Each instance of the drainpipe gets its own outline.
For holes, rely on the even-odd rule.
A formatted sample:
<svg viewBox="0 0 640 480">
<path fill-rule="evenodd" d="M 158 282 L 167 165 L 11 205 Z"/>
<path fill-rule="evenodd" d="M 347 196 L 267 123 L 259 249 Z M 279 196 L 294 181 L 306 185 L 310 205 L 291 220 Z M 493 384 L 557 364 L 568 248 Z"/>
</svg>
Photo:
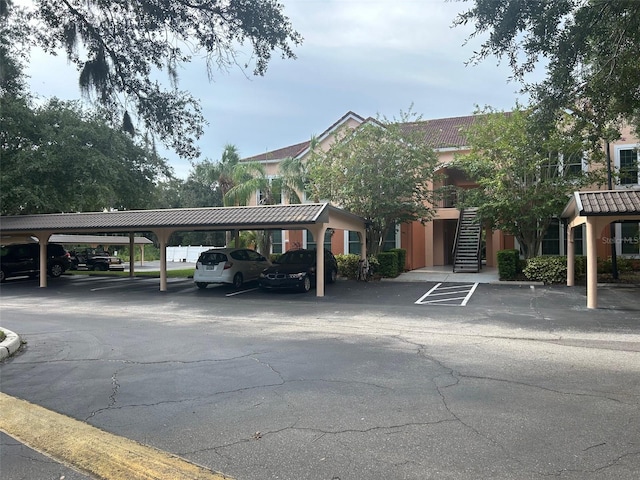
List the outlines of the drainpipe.
<svg viewBox="0 0 640 480">
<path fill-rule="evenodd" d="M 617 263 L 616 240 L 615 223 L 610 223 L 610 238 L 612 239 L 611 246 L 612 272 L 613 279 L 617 280 L 619 277 Z M 606 143 L 607 173 L 607 177 L 608 189 L 611 190 L 613 189 L 612 178 L 611 157 L 610 152 L 610 145 L 608 141 Z"/>
</svg>

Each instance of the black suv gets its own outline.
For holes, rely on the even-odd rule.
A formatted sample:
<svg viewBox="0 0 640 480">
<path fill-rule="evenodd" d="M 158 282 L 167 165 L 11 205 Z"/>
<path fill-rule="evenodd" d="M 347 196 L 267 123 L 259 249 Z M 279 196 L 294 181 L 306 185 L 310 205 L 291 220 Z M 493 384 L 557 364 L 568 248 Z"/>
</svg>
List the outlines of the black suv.
<svg viewBox="0 0 640 480">
<path fill-rule="evenodd" d="M 272 266 L 266 269 L 260 274 L 259 281 L 259 287 L 265 289 L 298 289 L 307 293 L 316 282 L 316 250 L 300 249 L 298 250 L 291 250 L 285 253 L 275 260 Z M 337 280 L 338 269 L 337 262 L 334 256 L 330 251 L 325 249 L 324 254 L 324 267 L 325 279 L 327 283 L 333 283 Z"/>
<path fill-rule="evenodd" d="M 39 273 L 39 261 L 40 245 L 37 243 L 30 243 L 26 244 L 12 244 L 0 247 L 0 282 L 4 282 L 6 278 L 20 276 L 36 277 Z M 70 266 L 70 255 L 61 244 L 47 244 L 47 268 L 49 276 L 54 277 L 58 277 L 64 273 Z"/>
</svg>

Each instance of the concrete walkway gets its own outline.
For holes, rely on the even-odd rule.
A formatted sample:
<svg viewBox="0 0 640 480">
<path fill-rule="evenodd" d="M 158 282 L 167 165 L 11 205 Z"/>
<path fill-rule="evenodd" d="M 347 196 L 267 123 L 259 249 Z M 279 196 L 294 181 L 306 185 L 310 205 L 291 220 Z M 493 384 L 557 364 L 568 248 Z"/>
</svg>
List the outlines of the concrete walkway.
<svg viewBox="0 0 640 480">
<path fill-rule="evenodd" d="M 393 279 L 385 279 L 385 281 L 418 282 L 423 282 L 427 281 L 432 282 L 495 283 L 499 282 L 498 268 L 493 267 L 483 267 L 481 271 L 477 273 L 453 273 L 453 266 L 448 266 L 436 266 L 426 267 L 406 272 Z"/>
</svg>

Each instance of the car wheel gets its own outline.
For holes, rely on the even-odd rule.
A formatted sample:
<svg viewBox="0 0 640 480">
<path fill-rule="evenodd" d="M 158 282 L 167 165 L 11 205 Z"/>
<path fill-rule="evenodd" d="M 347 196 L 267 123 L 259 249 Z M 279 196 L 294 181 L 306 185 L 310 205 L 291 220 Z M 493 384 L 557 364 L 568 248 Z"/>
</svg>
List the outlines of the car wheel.
<svg viewBox="0 0 640 480">
<path fill-rule="evenodd" d="M 108 265 L 104 263 L 99 263 L 95 265 L 94 270 L 99 271 L 107 271 L 108 269 Z"/>
<path fill-rule="evenodd" d="M 337 272 L 335 269 L 331 269 L 330 274 L 328 279 L 328 283 L 335 283 L 337 280 Z"/>
<path fill-rule="evenodd" d="M 243 278 L 242 274 L 238 272 L 235 275 L 233 278 L 233 284 L 234 288 L 241 288 L 243 284 Z"/>
<path fill-rule="evenodd" d="M 310 291 L 311 287 L 311 280 L 309 276 L 305 276 L 303 279 L 303 282 L 301 286 L 301 290 L 304 292 L 306 292 Z"/>
<path fill-rule="evenodd" d="M 196 286 L 200 289 L 206 289 L 208 285 L 207 283 L 201 282 L 196 282 Z"/>
<path fill-rule="evenodd" d="M 54 263 L 49 269 L 49 274 L 51 277 L 56 278 L 60 276 L 64 273 L 64 269 L 62 265 L 58 263 Z"/>
<path fill-rule="evenodd" d="M 4 270 L 0 269 L 0 282 L 4 282 L 6 279 L 6 275 Z"/>
</svg>

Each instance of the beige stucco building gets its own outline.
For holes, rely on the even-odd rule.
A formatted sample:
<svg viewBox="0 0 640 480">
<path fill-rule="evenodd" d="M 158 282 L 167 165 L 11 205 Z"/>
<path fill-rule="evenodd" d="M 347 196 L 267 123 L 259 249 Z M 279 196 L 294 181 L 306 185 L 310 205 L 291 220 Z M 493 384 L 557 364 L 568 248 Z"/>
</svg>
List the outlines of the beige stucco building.
<svg viewBox="0 0 640 480">
<path fill-rule="evenodd" d="M 453 250 L 460 213 L 453 197 L 444 200 L 434 206 L 436 211 L 435 217 L 424 225 L 418 222 L 399 225 L 393 235 L 386 239 L 385 248 L 397 247 L 407 249 L 406 268 L 410 270 L 428 266 L 453 265 Z M 424 138 L 438 154 L 440 167 L 439 173 L 444 174 L 444 184 L 464 189 L 473 188 L 477 186 L 462 172 L 450 166 L 455 156 L 469 152 L 463 133 L 464 129 L 472 124 L 477 117 L 471 116 L 444 118 L 412 123 L 409 127 L 424 133 Z M 619 189 L 640 188 L 638 153 L 639 140 L 633 136 L 630 128 L 625 128 L 620 139 L 608 145 L 614 171 L 627 173 L 613 187 Z M 278 177 L 278 164 L 289 156 L 303 159 L 309 154 L 310 140 L 244 159 L 263 163 L 272 178 Z M 637 221 L 615 224 L 617 255 L 640 258 L 640 244 Z M 499 231 L 490 231 L 485 233 L 483 248 L 483 260 L 487 266 L 495 266 L 497 262 L 497 251 L 507 248 L 518 248 L 514 238 Z M 554 219 L 544 240 L 540 254 L 563 255 L 567 253 L 567 229 L 561 218 Z M 348 112 L 316 137 L 321 149 L 329 149 L 334 141 L 336 132 L 345 127 L 355 128 L 374 119 L 363 117 L 353 112 Z M 277 231 L 274 236 L 273 252 L 280 252 L 295 248 L 313 247 L 316 241 L 307 231 Z M 335 253 L 360 253 L 358 239 L 351 231 L 329 231 L 324 242 Z M 597 254 L 601 257 L 610 257 L 613 242 L 607 225 L 598 234 Z M 574 246 L 576 255 L 587 254 L 582 250 L 586 227 L 574 229 Z M 583 163 L 570 166 L 581 169 L 592 168 Z M 606 185 L 592 187 L 592 189 L 605 189 Z"/>
</svg>

